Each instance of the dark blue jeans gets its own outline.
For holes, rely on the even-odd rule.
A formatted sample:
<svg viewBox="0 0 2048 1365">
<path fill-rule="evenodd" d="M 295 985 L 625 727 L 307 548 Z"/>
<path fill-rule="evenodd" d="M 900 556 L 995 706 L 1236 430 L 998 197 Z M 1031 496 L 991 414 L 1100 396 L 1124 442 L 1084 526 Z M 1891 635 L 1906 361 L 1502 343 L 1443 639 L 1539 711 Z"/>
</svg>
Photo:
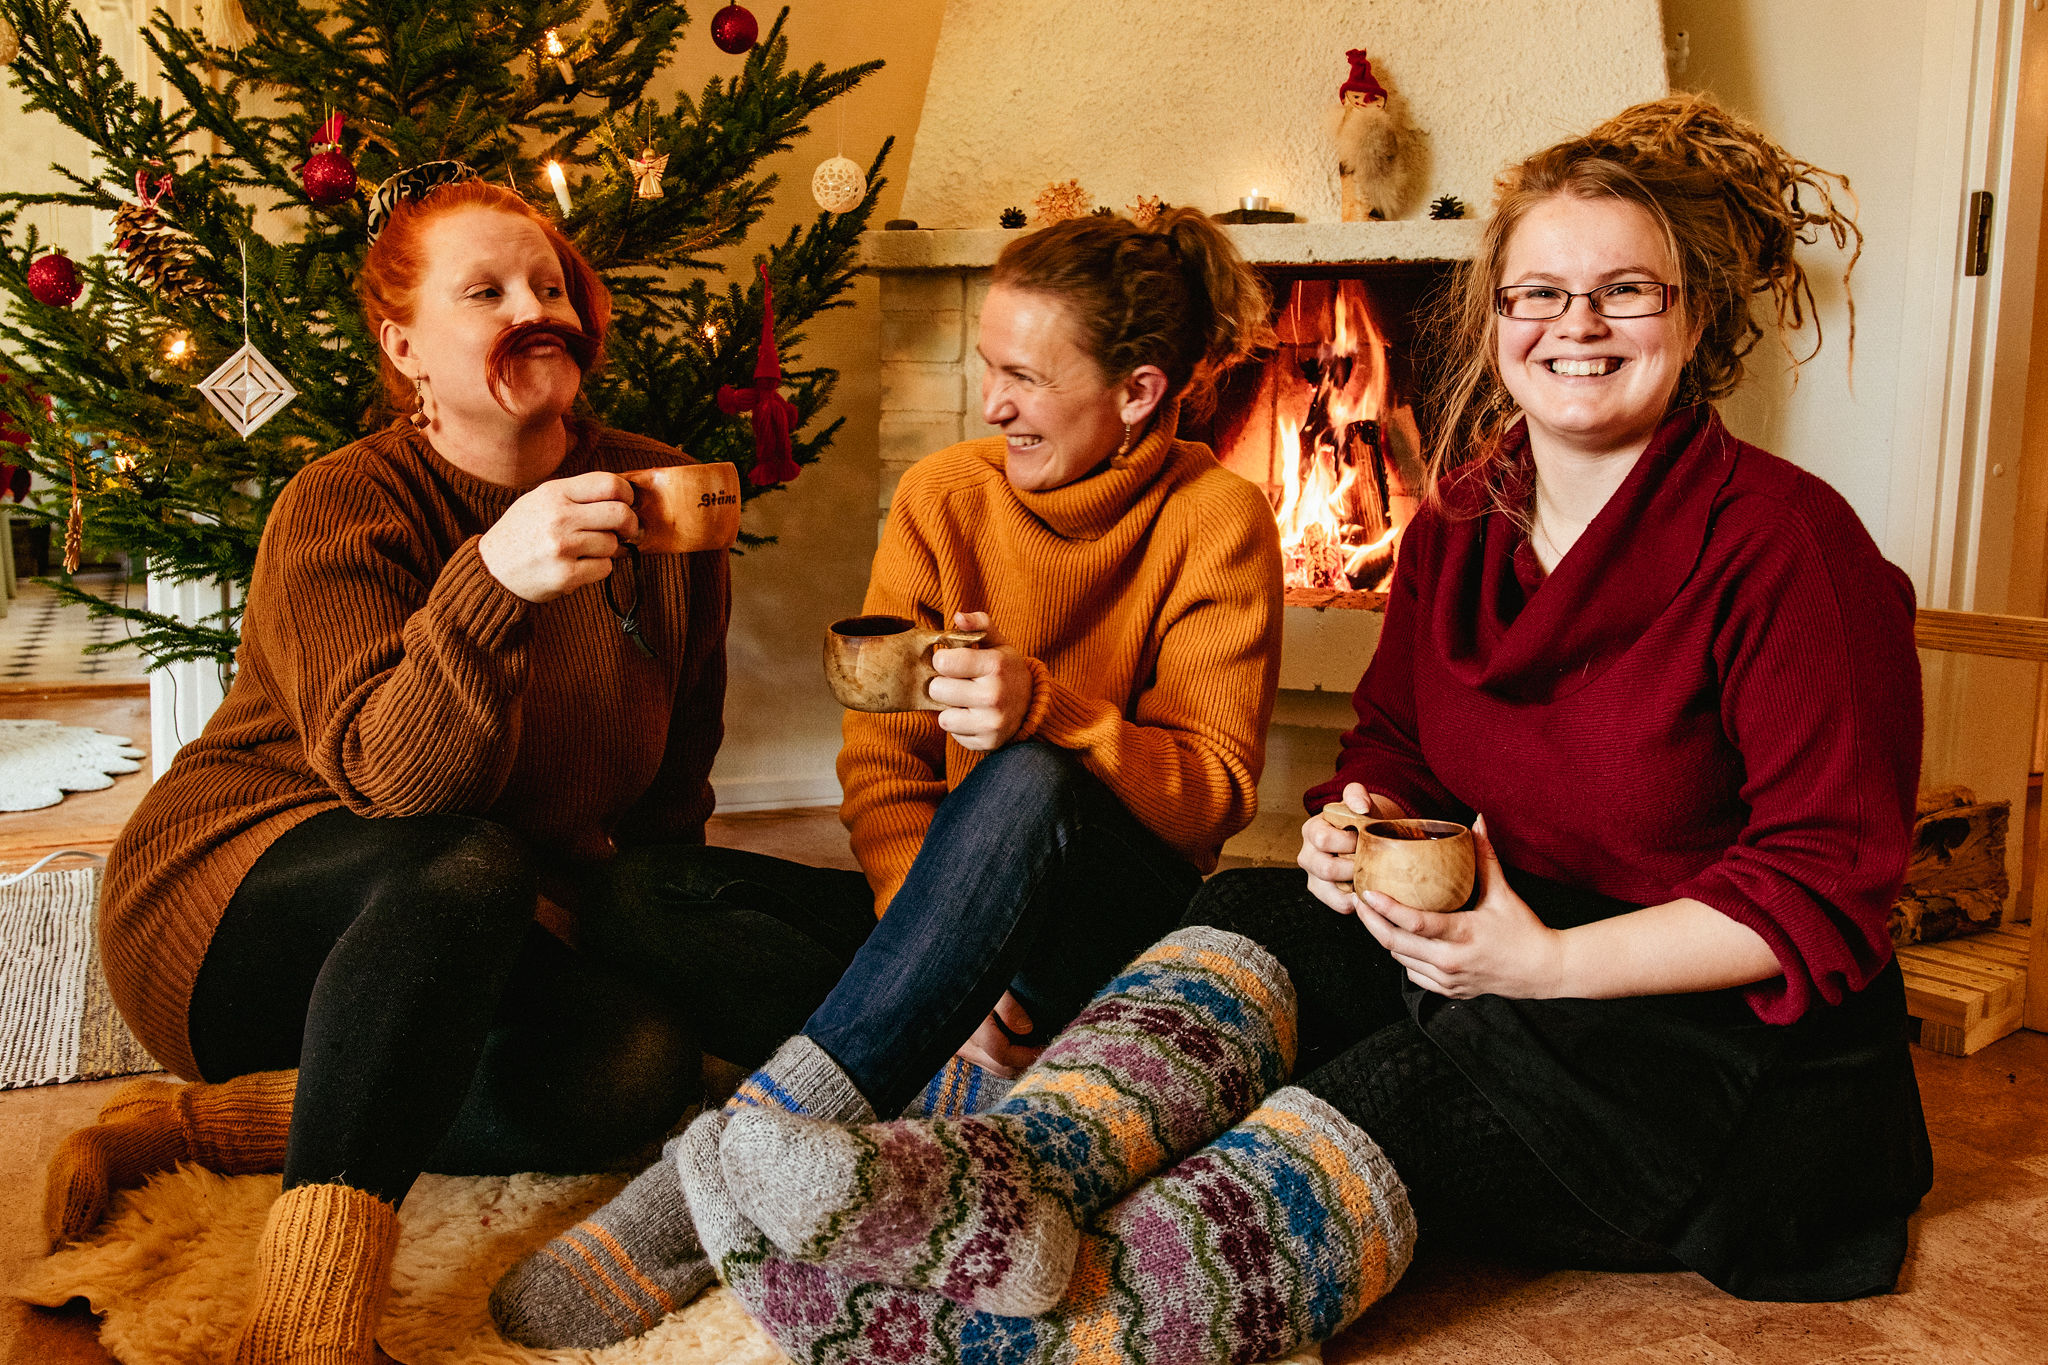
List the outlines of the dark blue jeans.
<svg viewBox="0 0 2048 1365">
<path fill-rule="evenodd" d="M 1174 926 L 1200 884 L 1198 871 L 1143 826 L 1068 751 L 1029 741 L 992 753 L 940 806 L 908 878 L 878 923 L 863 874 L 808 866 L 741 850 L 668 848 L 621 856 L 611 870 L 621 894 L 597 896 L 584 912 L 584 948 L 671 997 L 695 1024 L 705 1050 L 741 1065 L 757 1065 L 798 1026 L 840 1063 L 880 1115 L 894 1115 L 971 1034 L 1009 988 L 1045 1037 L 1063 1027 L 1128 961 Z"/>
<path fill-rule="evenodd" d="M 895 1114 L 971 1034 L 1008 988 L 1024 1006 L 1040 1036 L 1056 1034 L 1133 957 L 1173 927 L 1202 882 L 1197 870 L 1145 827 L 1069 752 L 1036 741 L 1007 746 L 986 758 L 939 807 L 908 877 L 848 969 L 802 1030 L 840 1063 L 880 1115 Z"/>
</svg>

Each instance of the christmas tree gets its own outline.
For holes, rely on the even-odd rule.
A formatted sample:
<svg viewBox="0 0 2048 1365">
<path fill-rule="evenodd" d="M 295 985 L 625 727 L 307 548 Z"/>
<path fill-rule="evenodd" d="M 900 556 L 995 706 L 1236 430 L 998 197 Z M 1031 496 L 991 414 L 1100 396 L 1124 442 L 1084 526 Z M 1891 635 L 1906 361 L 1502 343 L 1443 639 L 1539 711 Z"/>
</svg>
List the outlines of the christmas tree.
<svg viewBox="0 0 2048 1365">
<path fill-rule="evenodd" d="M 153 576 L 247 583 L 268 510 L 293 472 L 390 419 L 377 383 L 378 352 L 354 301 L 370 190 L 398 169 L 453 158 L 555 210 L 547 162 L 559 163 L 569 203 L 562 225 L 608 282 L 615 307 L 606 365 L 585 384 L 585 402 L 599 420 L 752 471 L 756 446 L 748 418 L 719 407 L 718 389 L 752 386 L 768 280 L 798 466 L 818 459 L 839 425 L 810 429 L 837 376 L 798 362 L 805 320 L 845 300 L 889 145 L 876 156 L 856 205 L 795 228 L 717 289 L 710 282 L 763 216 L 778 184 L 760 165 L 807 130 L 806 119 L 880 66 L 789 68 L 784 9 L 755 44 L 751 14 L 729 6 L 712 26 L 721 48 L 746 50 L 736 74 L 664 105 L 643 93 L 685 35 L 686 11 L 670 0 L 496 0 L 208 0 L 207 31 L 179 28 L 159 9 L 144 39 L 180 100 L 145 99 L 65 0 L 0 0 L 21 49 L 7 73 L 31 110 L 45 110 L 92 144 L 94 165 L 54 168 L 71 189 L 51 194 L 0 193 L 0 355 L 20 382 L 0 384 L 0 401 L 33 438 L 28 459 L 57 488 L 40 496 L 39 515 L 63 522 L 76 480 L 85 543 L 142 554 Z M 245 439 L 194 386 L 248 341 L 298 393 Z M 130 618 L 135 640 L 155 663 L 233 656 L 240 607 L 195 625 L 59 587 L 97 613 Z M 50 202 L 114 211 L 117 249 L 110 257 L 53 262 L 26 209 Z M 780 485 L 741 480 L 747 497 Z"/>
</svg>

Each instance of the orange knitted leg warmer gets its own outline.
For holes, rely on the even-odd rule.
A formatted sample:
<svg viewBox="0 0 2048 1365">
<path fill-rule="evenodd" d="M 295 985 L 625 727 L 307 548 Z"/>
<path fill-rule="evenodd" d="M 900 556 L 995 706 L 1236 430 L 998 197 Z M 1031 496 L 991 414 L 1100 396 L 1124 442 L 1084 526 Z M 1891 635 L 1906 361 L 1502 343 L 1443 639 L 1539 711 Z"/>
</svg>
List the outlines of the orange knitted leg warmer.
<svg viewBox="0 0 2048 1365">
<path fill-rule="evenodd" d="M 52 1247 L 85 1236 L 100 1222 L 114 1190 L 138 1185 L 149 1176 L 187 1160 L 224 1174 L 262 1173 L 283 1169 L 297 1073 L 290 1070 L 247 1074 L 219 1084 L 174 1084 L 145 1080 L 124 1085 L 102 1109 L 96 1124 L 67 1135 L 52 1156 L 46 1183 L 45 1223 Z"/>
<path fill-rule="evenodd" d="M 230 1357 L 235 1365 L 365 1365 L 373 1359 L 373 1338 L 388 1292 L 398 1229 L 395 1207 L 367 1192 L 340 1184 L 315 1184 L 287 1190 L 271 1207 L 258 1251 L 255 1293 Z"/>
</svg>

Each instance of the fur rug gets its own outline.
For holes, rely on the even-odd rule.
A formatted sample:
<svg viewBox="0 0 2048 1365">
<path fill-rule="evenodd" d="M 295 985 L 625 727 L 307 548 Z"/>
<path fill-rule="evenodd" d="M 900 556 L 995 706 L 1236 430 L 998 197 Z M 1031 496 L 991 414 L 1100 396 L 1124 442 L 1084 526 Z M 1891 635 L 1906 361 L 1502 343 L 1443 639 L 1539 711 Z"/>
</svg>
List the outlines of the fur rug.
<svg viewBox="0 0 2048 1365">
<path fill-rule="evenodd" d="M 427 1177 L 419 1181 L 403 1205 L 392 1296 L 378 1334 L 379 1346 L 403 1365 L 780 1365 L 785 1359 L 729 1293 L 715 1288 L 640 1338 L 604 1350 L 530 1351 L 502 1340 L 488 1320 L 488 1292 L 504 1269 L 614 1194 L 624 1181 L 609 1177 Z M 15 1293 L 29 1302 L 53 1307 L 83 1297 L 101 1318 L 101 1343 L 123 1365 L 216 1365 L 225 1359 L 251 1288 L 257 1238 L 280 1183 L 277 1176 L 224 1177 L 188 1165 L 119 1197 L 108 1221 L 92 1239 L 54 1254 L 31 1269 Z"/>
<path fill-rule="evenodd" d="M 641 1337 L 603 1350 L 529 1351 L 501 1339 L 488 1318 L 487 1296 L 503 1270 L 615 1194 L 625 1181 L 617 1177 L 426 1177 L 418 1181 L 400 1210 L 401 1238 L 393 1270 L 393 1293 L 377 1336 L 380 1347 L 402 1365 L 787 1365 L 784 1357 L 728 1291 L 716 1287 Z M 101 1318 L 101 1343 L 123 1365 L 216 1365 L 225 1360 L 251 1289 L 257 1239 L 280 1184 L 277 1175 L 224 1177 L 187 1164 L 117 1198 L 107 1221 L 92 1239 L 57 1252 L 34 1266 L 14 1292 L 28 1302 L 53 1308 L 82 1297 Z M 1312 1348 L 1281 1365 L 1319 1365 L 1321 1354 Z"/>
</svg>

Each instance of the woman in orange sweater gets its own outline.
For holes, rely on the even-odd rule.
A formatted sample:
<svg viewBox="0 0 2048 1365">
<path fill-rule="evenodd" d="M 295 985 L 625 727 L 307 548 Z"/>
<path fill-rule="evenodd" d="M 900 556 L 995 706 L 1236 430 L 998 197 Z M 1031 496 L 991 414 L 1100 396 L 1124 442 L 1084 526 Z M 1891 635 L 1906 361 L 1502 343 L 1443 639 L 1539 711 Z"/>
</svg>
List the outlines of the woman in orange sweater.
<svg viewBox="0 0 2048 1365">
<path fill-rule="evenodd" d="M 112 1189 L 187 1159 L 224 1172 L 284 1171 L 259 1254 L 259 1289 L 236 1344 L 235 1361 L 366 1361 L 396 1238 L 395 1207 L 420 1171 L 589 1170 L 627 1157 L 670 1127 L 692 1099 L 697 1055 L 676 1009 L 602 973 L 535 922 L 544 900 L 573 909 L 619 848 L 699 843 L 712 800 L 707 775 L 720 738 L 729 578 L 724 552 L 645 557 L 636 564 L 639 649 L 597 586 L 630 566 L 613 558 L 638 532 L 625 470 L 680 462 L 677 451 L 569 415 L 610 319 L 605 287 L 565 237 L 517 196 L 444 161 L 404 172 L 379 193 L 359 289 L 393 402 L 413 415 L 310 464 L 291 480 L 268 519 L 247 601 L 237 675 L 223 706 L 148 793 L 109 858 L 101 932 L 110 982 L 127 1020 L 160 1062 L 198 1085 L 132 1084 L 55 1155 L 47 1206 L 54 1241 L 89 1231 Z"/>
<path fill-rule="evenodd" d="M 1282 589 L 1276 521 L 1262 493 L 1175 432 L 1183 402 L 1269 335 L 1266 291 L 1223 233 L 1198 211 L 1174 210 L 1148 227 L 1106 216 L 1069 221 L 1011 243 L 998 259 L 980 321 L 984 419 L 1004 435 L 955 445 L 918 463 L 898 485 L 872 572 L 865 611 L 993 634 L 985 648 L 938 651 L 930 694 L 945 710 L 846 716 L 839 772 L 858 873 L 805 867 L 735 850 L 704 848 L 664 888 L 587 921 L 588 944 L 683 997 L 713 988 L 720 963 L 695 949 L 713 926 L 758 936 L 794 931 L 850 950 L 836 987 L 806 993 L 785 968 L 779 1006 L 758 1013 L 757 1065 L 777 1039 L 796 1034 L 741 1087 L 739 1099 L 843 1118 L 899 1112 L 924 1089 L 923 1110 L 981 1108 L 1139 950 L 1175 923 L 1228 837 L 1250 822 L 1276 684 Z M 672 1299 L 710 1278 L 679 1197 L 676 1164 L 665 1159 L 596 1216 L 512 1271 L 492 1300 L 501 1328 L 534 1346 L 600 1345 L 655 1319 L 634 1284 L 665 1284 Z"/>
</svg>

